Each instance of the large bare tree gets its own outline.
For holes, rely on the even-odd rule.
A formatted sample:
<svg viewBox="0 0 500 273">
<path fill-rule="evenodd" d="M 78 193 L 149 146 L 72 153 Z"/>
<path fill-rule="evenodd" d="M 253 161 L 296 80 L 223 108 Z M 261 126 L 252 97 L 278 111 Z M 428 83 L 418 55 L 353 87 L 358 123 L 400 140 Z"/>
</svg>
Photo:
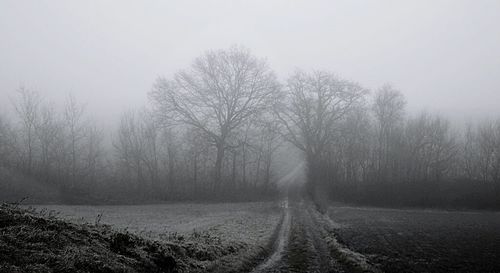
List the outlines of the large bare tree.
<svg viewBox="0 0 500 273">
<path fill-rule="evenodd" d="M 285 138 L 305 153 L 308 165 L 309 181 L 310 190 L 316 191 L 321 169 L 322 157 L 328 144 L 335 138 L 335 133 L 340 121 L 344 118 L 363 97 L 366 92 L 366 90 L 356 83 L 340 79 L 330 73 L 321 71 L 306 73 L 298 71 L 289 78 L 287 82 L 287 99 L 276 112 L 278 118 L 285 129 L 284 136 Z"/>
<path fill-rule="evenodd" d="M 179 72 L 171 79 L 159 78 L 156 83 L 150 96 L 159 117 L 166 122 L 175 122 L 185 124 L 196 128 L 202 131 L 207 139 L 213 144 L 217 151 L 214 169 L 214 189 L 217 189 L 221 179 L 222 164 L 225 152 L 228 147 L 228 140 L 233 132 L 254 116 L 268 109 L 275 99 L 279 86 L 275 75 L 264 60 L 260 60 L 251 54 L 246 48 L 232 47 L 227 50 L 208 51 L 203 55 L 195 59 L 190 68 Z"/>
</svg>

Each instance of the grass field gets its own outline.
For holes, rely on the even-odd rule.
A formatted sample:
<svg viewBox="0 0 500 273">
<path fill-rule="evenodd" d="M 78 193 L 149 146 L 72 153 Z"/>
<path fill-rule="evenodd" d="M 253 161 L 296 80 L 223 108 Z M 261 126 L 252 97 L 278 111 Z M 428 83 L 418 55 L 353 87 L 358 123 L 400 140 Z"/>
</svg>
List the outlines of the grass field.
<svg viewBox="0 0 500 273">
<path fill-rule="evenodd" d="M 278 205 L 273 202 L 252 202 L 250 203 L 233 203 L 211 204 L 188 203 L 145 205 L 111 206 L 78 206 L 56 205 L 32 206 L 38 209 L 44 209 L 58 212 L 60 217 L 78 223 L 98 223 L 111 225 L 117 229 L 126 229 L 131 232 L 154 239 L 159 239 L 170 233 L 189 234 L 194 232 L 201 233 L 209 231 L 215 234 L 224 234 L 224 240 L 242 241 L 252 243 L 268 239 L 269 233 L 276 225 L 281 215 Z"/>
<path fill-rule="evenodd" d="M 335 206 L 330 208 L 329 215 L 338 225 L 335 231 L 339 241 L 351 249 L 365 255 L 373 262 L 378 263 L 383 272 L 500 272 L 500 212 L 467 212 L 424 210 L 409 210 L 361 208 Z"/>
<path fill-rule="evenodd" d="M 316 272 L 318 268 L 329 268 L 332 259 L 341 265 L 345 262 L 328 249 L 329 236 L 334 236 L 343 248 L 351 253 L 358 253 L 378 269 L 385 273 L 402 272 L 500 272 L 500 212 L 386 209 L 335 205 L 330 207 L 327 214 L 321 216 L 331 220 L 326 227 L 322 221 L 313 221 L 319 212 L 310 212 L 314 209 L 305 202 L 296 201 L 292 206 L 288 230 L 285 240 L 283 254 L 278 257 L 275 265 L 265 269 L 261 272 L 288 272 L 290 268 L 305 268 L 303 272 Z M 195 262 L 189 267 L 199 269 L 195 272 L 248 272 L 272 252 L 272 243 L 277 241 L 284 213 L 277 202 L 255 202 L 251 203 L 206 204 L 191 203 L 129 206 L 37 206 L 38 209 L 59 211 L 59 217 L 77 223 L 104 224 L 158 241 L 168 246 L 180 246 L 188 259 Z M 350 267 L 337 266 L 349 272 Z"/>
<path fill-rule="evenodd" d="M 188 254 L 196 260 L 201 271 L 228 272 L 247 269 L 253 266 L 266 256 L 269 249 L 269 244 L 273 242 L 277 227 L 282 217 L 282 211 L 277 202 L 255 202 L 251 203 L 239 203 L 205 204 L 193 203 L 117 206 L 77 206 L 55 205 L 31 206 L 39 210 L 46 210 L 58 212 L 58 217 L 77 223 L 105 224 L 119 230 L 124 230 L 150 239 L 157 240 L 163 243 L 183 246 Z"/>
</svg>

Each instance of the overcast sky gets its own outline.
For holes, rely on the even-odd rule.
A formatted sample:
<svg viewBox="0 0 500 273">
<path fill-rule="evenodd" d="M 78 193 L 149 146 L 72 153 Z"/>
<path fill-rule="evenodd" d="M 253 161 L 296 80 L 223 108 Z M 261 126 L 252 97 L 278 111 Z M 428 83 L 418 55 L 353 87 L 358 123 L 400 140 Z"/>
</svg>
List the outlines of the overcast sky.
<svg viewBox="0 0 500 273">
<path fill-rule="evenodd" d="M 458 117 L 500 117 L 500 0 L 402 1 L 301 1 L 297 0 L 227 1 L 38 1 L 1 0 L 0 5 L 0 108 L 0 113 L 4 111 L 14 91 L 21 85 L 37 90 L 49 100 L 60 103 L 69 91 L 81 101 L 87 103 L 87 109 L 98 119 L 115 120 L 123 109 L 147 105 L 147 94 L 156 78 L 161 75 L 169 77 L 177 70 L 187 67 L 193 59 L 208 49 L 227 48 L 234 44 L 246 46 L 257 56 L 266 58 L 281 80 L 297 68 L 329 70 L 343 77 L 357 81 L 369 89 L 374 89 L 389 81 L 406 95 L 411 110 L 424 109 Z"/>
</svg>

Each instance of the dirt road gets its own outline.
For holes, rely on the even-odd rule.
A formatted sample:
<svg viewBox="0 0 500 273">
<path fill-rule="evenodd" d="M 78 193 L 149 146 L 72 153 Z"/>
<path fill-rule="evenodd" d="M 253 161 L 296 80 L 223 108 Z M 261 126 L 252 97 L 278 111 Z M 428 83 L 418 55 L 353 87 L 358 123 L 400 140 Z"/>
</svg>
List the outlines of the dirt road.
<svg viewBox="0 0 500 273">
<path fill-rule="evenodd" d="M 282 226 L 275 247 L 275 251 L 266 261 L 255 268 L 253 273 L 292 272 L 319 272 L 323 273 L 334 272 L 380 272 L 366 261 L 365 257 L 346 248 L 338 243 L 333 232 L 335 224 L 328 216 L 322 214 L 317 211 L 313 202 L 305 198 L 299 194 L 290 194 L 284 206 L 285 214 Z"/>
</svg>

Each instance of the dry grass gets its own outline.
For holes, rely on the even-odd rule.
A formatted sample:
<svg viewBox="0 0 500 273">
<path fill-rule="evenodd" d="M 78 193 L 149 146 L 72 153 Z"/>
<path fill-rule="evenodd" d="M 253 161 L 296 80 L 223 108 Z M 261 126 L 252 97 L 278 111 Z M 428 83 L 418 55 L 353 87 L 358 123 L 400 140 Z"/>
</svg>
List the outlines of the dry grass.
<svg viewBox="0 0 500 273">
<path fill-rule="evenodd" d="M 177 272 L 188 271 L 192 266 L 179 247 L 164 245 L 143 239 L 130 233 L 122 232 L 116 232 L 106 226 L 79 225 L 62 221 L 49 214 L 42 214 L 10 205 L 3 204 L 0 208 L 0 272 Z"/>
<path fill-rule="evenodd" d="M 37 207 L 37 214 L 31 209 L 14 209 L 10 206 L 4 206 L 2 214 L 7 220 L 1 222 L 0 229 L 4 232 L 0 239 L 0 244 L 5 251 L 0 250 L 2 270 L 6 272 L 68 272 L 169 272 L 151 269 L 156 263 L 155 256 L 162 255 L 158 263 L 165 263 L 166 257 L 171 257 L 176 261 L 178 272 L 231 272 L 248 271 L 266 255 L 272 246 L 276 231 L 282 215 L 278 206 L 273 203 L 240 203 L 238 204 L 176 204 L 129 206 L 51 206 Z M 40 242 L 41 248 L 26 242 L 24 238 L 31 236 L 26 234 L 39 234 L 35 241 Z M 20 257 L 36 255 L 39 259 L 23 259 Z M 17 252 L 12 256 L 8 256 L 11 249 Z M 25 219 L 38 219 L 34 223 Z M 46 226 L 57 227 L 56 231 Z M 104 271 L 95 271 L 102 267 Z M 34 270 L 39 265 L 40 271 Z M 46 261 L 61 261 L 55 263 Z"/>
</svg>

